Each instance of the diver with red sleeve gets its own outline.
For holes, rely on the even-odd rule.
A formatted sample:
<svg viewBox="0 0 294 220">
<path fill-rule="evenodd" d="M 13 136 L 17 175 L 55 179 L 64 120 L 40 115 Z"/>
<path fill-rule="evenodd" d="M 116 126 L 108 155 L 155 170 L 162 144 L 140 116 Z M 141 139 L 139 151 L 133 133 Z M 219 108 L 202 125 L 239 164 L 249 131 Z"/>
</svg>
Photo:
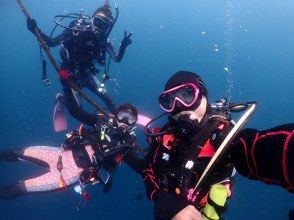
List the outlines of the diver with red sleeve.
<svg viewBox="0 0 294 220">
<path fill-rule="evenodd" d="M 235 171 L 247 178 L 261 181 L 265 183 L 278 185 L 293 193 L 294 189 L 294 123 L 287 124 L 261 131 L 249 128 L 242 130 L 243 126 L 255 111 L 256 103 L 252 102 L 235 104 L 229 103 L 224 99 L 219 100 L 215 103 L 209 103 L 207 90 L 204 83 L 196 73 L 181 71 L 174 74 L 166 83 L 164 92 L 159 96 L 159 102 L 162 109 L 169 115 L 167 124 L 160 128 L 151 128 L 151 124 L 156 118 L 147 125 L 146 130 L 147 139 L 150 144 L 150 150 L 146 158 L 146 165 L 143 174 L 147 197 L 154 201 L 154 214 L 156 219 L 171 219 L 175 220 L 188 219 L 221 219 L 221 215 L 226 209 L 227 200 L 230 196 Z M 233 122 L 231 113 L 238 112 L 244 113 L 237 122 Z"/>
</svg>

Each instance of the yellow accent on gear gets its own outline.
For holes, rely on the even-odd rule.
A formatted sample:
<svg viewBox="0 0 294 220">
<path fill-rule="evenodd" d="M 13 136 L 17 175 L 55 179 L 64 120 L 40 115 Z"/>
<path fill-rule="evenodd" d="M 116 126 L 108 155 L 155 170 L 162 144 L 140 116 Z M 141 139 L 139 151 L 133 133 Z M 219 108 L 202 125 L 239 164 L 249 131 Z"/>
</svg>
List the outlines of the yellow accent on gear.
<svg viewBox="0 0 294 220">
<path fill-rule="evenodd" d="M 100 136 L 100 140 L 104 140 L 105 138 L 105 128 L 103 127 L 102 126 Z"/>
<path fill-rule="evenodd" d="M 105 136 L 105 132 L 101 132 L 101 134 L 100 139 L 103 140 L 104 140 Z"/>
<path fill-rule="evenodd" d="M 221 206 L 225 206 L 225 205 L 227 198 L 227 190 L 225 186 L 221 184 L 216 184 L 212 186 L 209 192 L 209 196 L 212 201 Z M 204 206 L 203 212 L 205 215 L 211 219 L 217 220 L 221 218 L 220 217 L 216 212 L 214 208 L 214 207 L 207 203 L 206 202 L 205 208 Z M 204 216 L 202 217 L 206 220 L 210 220 Z"/>
</svg>

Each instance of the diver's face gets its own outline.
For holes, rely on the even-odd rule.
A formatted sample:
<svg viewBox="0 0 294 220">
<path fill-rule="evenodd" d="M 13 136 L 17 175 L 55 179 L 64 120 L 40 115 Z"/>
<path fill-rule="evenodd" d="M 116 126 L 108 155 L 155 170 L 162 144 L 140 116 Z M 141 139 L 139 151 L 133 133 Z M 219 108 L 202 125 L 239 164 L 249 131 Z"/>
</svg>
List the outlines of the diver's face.
<svg viewBox="0 0 294 220">
<path fill-rule="evenodd" d="M 124 123 L 120 122 L 116 120 L 117 123 L 117 127 L 121 130 L 125 132 L 129 131 L 129 129 L 130 131 L 133 126 L 130 126 Z"/>
<path fill-rule="evenodd" d="M 197 120 L 199 124 L 201 122 L 207 110 L 207 104 L 208 102 L 206 97 L 204 96 L 202 96 L 200 105 L 194 110 L 188 110 L 186 111 L 184 110 L 175 115 L 170 116 L 177 121 L 181 116 L 188 115 L 191 120 Z"/>
<path fill-rule="evenodd" d="M 101 34 L 106 33 L 108 32 L 111 27 L 111 21 L 110 21 L 108 16 L 103 12 L 101 11 L 102 12 L 98 12 L 92 19 L 92 30 Z"/>
<path fill-rule="evenodd" d="M 108 16 L 102 11 L 98 12 L 96 15 L 97 17 L 97 15 L 105 18 L 109 20 Z"/>
</svg>

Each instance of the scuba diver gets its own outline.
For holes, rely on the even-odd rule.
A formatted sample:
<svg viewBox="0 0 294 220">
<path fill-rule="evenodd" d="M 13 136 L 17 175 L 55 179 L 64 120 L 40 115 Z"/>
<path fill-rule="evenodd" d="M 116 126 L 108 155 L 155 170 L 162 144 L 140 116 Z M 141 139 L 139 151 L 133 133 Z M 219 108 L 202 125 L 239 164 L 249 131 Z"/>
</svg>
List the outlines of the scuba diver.
<svg viewBox="0 0 294 220">
<path fill-rule="evenodd" d="M 195 72 L 179 71 L 172 76 L 166 83 L 164 91 L 159 97 L 160 107 L 169 115 L 167 124 L 159 128 L 150 128 L 152 121 L 148 124 L 145 130 L 150 147 L 149 153 L 146 157 L 146 167 L 143 171 L 143 176 L 148 198 L 154 201 L 154 214 L 156 219 L 171 219 L 175 220 L 186 219 L 197 219 L 214 220 L 221 219 L 221 215 L 226 209 L 227 200 L 230 196 L 235 170 L 245 177 L 254 180 L 259 180 L 268 184 L 278 185 L 293 193 L 294 189 L 294 124 L 286 124 L 271 129 L 260 131 L 253 129 L 241 129 L 255 109 L 257 103 L 233 104 L 228 103 L 226 99 L 221 99 L 211 105 L 208 100 L 208 92 L 203 81 Z M 231 113 L 246 111 L 237 123 L 232 122 Z"/>
<path fill-rule="evenodd" d="M 59 75 L 60 80 L 63 87 L 64 95 L 57 100 L 65 105 L 72 116 L 81 122 L 93 126 L 96 122 L 96 115 L 84 111 L 81 107 L 80 96 L 70 86 L 67 82 L 68 78 L 72 80 L 81 88 L 85 87 L 90 90 L 103 100 L 111 112 L 115 113 L 115 105 L 113 101 L 107 94 L 104 83 L 109 77 L 107 73 L 109 66 L 110 58 L 116 62 L 120 62 L 124 55 L 126 49 L 132 42 L 131 37 L 132 33 L 128 34 L 124 31 L 124 37 L 120 45 L 119 52 L 117 53 L 108 37 L 118 17 L 118 9 L 116 6 L 116 16 L 114 19 L 108 0 L 104 5 L 96 10 L 92 17 L 83 14 L 79 15 L 73 13 L 65 16 L 55 16 L 54 21 L 58 25 L 66 29 L 61 34 L 55 37 L 49 37 L 40 31 L 34 19 L 27 19 L 27 27 L 34 35 L 37 28 L 40 32 L 42 37 L 48 47 L 60 46 L 61 68 Z M 104 82 L 99 82 L 95 75 L 98 71 L 95 67 L 95 62 L 100 65 L 106 67 L 106 52 L 109 56 L 108 68 L 102 76 Z M 61 24 L 61 21 L 65 18 L 73 18 L 68 27 Z M 60 20 L 55 20 L 61 18 Z"/>
<path fill-rule="evenodd" d="M 115 171 L 123 160 L 134 170 L 139 173 L 142 170 L 141 165 L 141 158 L 133 129 L 136 123 L 138 114 L 136 108 L 130 104 L 124 104 L 119 107 L 113 117 L 107 118 L 100 118 L 100 125 L 94 128 L 87 128 L 82 125 L 78 130 L 68 133 L 64 142 L 60 147 L 40 146 L 25 147 L 21 150 L 8 150 L 0 152 L 0 161 L 14 162 L 23 161 L 28 161 L 46 168 L 46 173 L 39 176 L 21 181 L 15 184 L 0 188 L 0 199 L 12 199 L 24 195 L 38 193 L 42 193 L 62 190 L 75 184 L 75 190 L 83 196 L 87 201 L 90 197 L 85 190 L 85 185 L 100 183 L 104 186 L 104 192 L 108 192 L 112 186 L 112 182 Z"/>
</svg>

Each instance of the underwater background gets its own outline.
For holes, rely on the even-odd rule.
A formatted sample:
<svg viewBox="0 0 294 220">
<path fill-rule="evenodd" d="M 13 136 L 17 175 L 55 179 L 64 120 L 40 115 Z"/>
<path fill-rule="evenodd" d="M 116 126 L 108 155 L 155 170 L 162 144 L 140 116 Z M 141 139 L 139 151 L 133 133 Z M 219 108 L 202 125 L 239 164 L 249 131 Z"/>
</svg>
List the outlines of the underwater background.
<svg viewBox="0 0 294 220">
<path fill-rule="evenodd" d="M 179 70 L 189 70 L 199 73 L 208 86 L 210 102 L 227 95 L 234 102 L 256 100 L 259 104 L 259 109 L 246 126 L 259 129 L 266 129 L 277 125 L 294 121 L 294 97 L 293 93 L 294 73 L 294 12 L 294 0 L 274 1 L 249 0 L 245 1 L 229 0 L 220 1 L 192 0 L 116 0 L 120 10 L 120 16 L 110 36 L 117 49 L 125 31 L 133 32 L 133 42 L 127 50 L 125 56 L 120 64 L 112 63 L 110 69 L 111 79 L 106 86 L 116 103 L 132 102 L 144 114 L 152 117 L 161 113 L 157 99 L 170 75 Z M 0 0 L 0 140 L 0 149 L 15 149 L 27 146 L 38 145 L 59 146 L 66 133 L 54 133 L 52 119 L 55 95 L 61 88 L 56 72 L 48 62 L 48 74 L 52 82 L 48 87 L 43 85 L 41 79 L 41 63 L 38 45 L 35 38 L 26 28 L 25 18 L 15 0 Z M 100 185 L 88 187 L 92 199 L 85 207 L 77 211 L 74 204 L 80 199 L 72 188 L 64 192 L 27 196 L 8 201 L 0 201 L 0 219 L 153 219 L 152 210 L 152 203 L 145 198 L 145 191 L 141 178 L 123 164 L 116 173 L 112 190 L 107 194 L 103 193 Z M 263 220 L 274 219 L 287 219 L 288 211 L 294 208 L 294 196 L 280 188 L 245 179 L 238 175 L 232 197 L 229 202 L 229 211 L 225 214 L 226 219 L 242 220 L 253 219 Z M 96 8 L 103 4 L 103 0 L 24 0 L 32 17 L 36 19 L 41 30 L 49 35 L 54 25 L 52 19 L 54 15 L 74 12 L 79 13 L 82 7 L 86 14 L 92 15 Z M 33 165 L 24 163 L 13 164 L 1 163 L 0 170 L 0 186 L 15 182 L 23 178 L 32 176 L 42 171 Z M 140 144 L 147 147 L 142 128 L 137 128 L 137 134 Z M 78 122 L 68 116 L 70 130 L 76 128 Z M 58 48 L 51 50 L 59 61 Z M 63 30 L 58 27 L 56 34 Z M 85 102 L 86 108 L 91 109 Z"/>
</svg>

